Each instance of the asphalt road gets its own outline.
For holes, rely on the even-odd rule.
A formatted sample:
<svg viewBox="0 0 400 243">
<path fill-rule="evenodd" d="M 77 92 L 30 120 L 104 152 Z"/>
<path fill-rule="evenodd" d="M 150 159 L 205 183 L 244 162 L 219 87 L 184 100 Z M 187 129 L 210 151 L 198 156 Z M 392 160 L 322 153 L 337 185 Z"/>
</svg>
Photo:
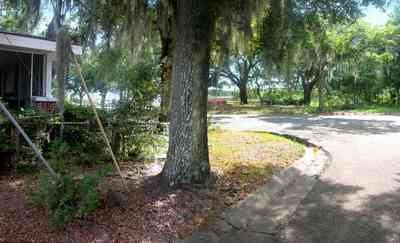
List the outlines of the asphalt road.
<svg viewBox="0 0 400 243">
<path fill-rule="evenodd" d="M 332 154 L 332 161 L 310 193 L 297 209 L 287 224 L 283 225 L 277 234 L 281 242 L 318 243 L 367 243 L 400 242 L 400 116 L 377 116 L 367 115 L 359 116 L 353 115 L 341 116 L 229 116 L 219 115 L 212 118 L 220 126 L 234 129 L 278 132 L 298 136 L 323 147 Z"/>
</svg>

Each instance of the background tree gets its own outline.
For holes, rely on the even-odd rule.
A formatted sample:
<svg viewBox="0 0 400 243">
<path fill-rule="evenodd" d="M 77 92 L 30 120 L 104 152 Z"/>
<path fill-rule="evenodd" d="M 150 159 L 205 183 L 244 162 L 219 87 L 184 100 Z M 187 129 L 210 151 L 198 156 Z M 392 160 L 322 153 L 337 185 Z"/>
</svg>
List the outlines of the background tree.
<svg viewBox="0 0 400 243">
<path fill-rule="evenodd" d="M 240 104 L 248 104 L 248 87 L 250 82 L 254 81 L 255 78 L 258 78 L 257 71 L 257 66 L 261 64 L 260 60 L 255 54 L 251 55 L 239 55 L 232 56 L 229 62 L 231 64 L 221 72 L 221 77 L 228 79 L 232 84 L 236 85 L 239 90 Z"/>
<path fill-rule="evenodd" d="M 384 72 L 386 84 L 391 88 L 392 92 L 391 91 L 392 102 L 399 106 L 400 104 L 400 36 L 400 4 L 395 9 L 394 13 L 391 18 L 389 22 L 385 27 L 384 32 L 384 39 L 386 42 L 386 50 L 388 55 L 385 59 L 385 65 Z"/>
</svg>

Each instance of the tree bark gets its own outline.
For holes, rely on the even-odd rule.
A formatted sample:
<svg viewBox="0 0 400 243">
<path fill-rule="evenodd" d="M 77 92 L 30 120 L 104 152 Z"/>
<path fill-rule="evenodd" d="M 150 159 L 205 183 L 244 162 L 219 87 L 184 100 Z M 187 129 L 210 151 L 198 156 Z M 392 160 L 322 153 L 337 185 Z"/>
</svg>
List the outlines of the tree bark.
<svg viewBox="0 0 400 243">
<path fill-rule="evenodd" d="M 248 84 L 250 70 L 250 66 L 247 61 L 248 60 L 244 60 L 242 64 L 239 64 L 240 75 L 239 79 L 240 81 L 238 86 L 239 88 L 240 102 L 243 106 L 243 104 L 248 104 L 247 83 Z"/>
<path fill-rule="evenodd" d="M 157 2 L 157 23 L 161 41 L 161 55 L 160 59 L 161 71 L 160 94 L 161 94 L 160 109 L 161 107 L 160 121 L 164 122 L 169 120 L 169 115 L 171 100 L 171 85 L 173 62 L 174 41 L 175 32 L 173 26 L 173 2 L 170 0 L 163 0 Z"/>
<path fill-rule="evenodd" d="M 319 103 L 318 110 L 319 112 L 323 112 L 324 110 L 324 89 L 325 89 L 324 85 L 324 81 L 322 80 L 321 80 L 319 82 Z"/>
<path fill-rule="evenodd" d="M 79 91 L 79 106 L 82 106 L 83 104 L 84 93 L 81 91 Z"/>
<path fill-rule="evenodd" d="M 65 86 L 67 79 L 69 66 L 70 48 L 70 39 L 67 27 L 62 27 L 57 34 L 56 49 L 56 57 L 57 79 L 57 101 L 58 111 L 60 116 L 61 124 L 60 130 L 61 138 L 63 135 L 63 128 L 64 114 L 65 92 Z"/>
<path fill-rule="evenodd" d="M 327 81 L 326 68 L 327 67 L 323 66 L 322 70 L 318 76 L 319 78 L 319 101 L 318 112 L 324 112 L 325 110 L 325 98 Z"/>
<path fill-rule="evenodd" d="M 161 66 L 161 73 L 162 71 L 161 77 L 160 92 L 161 96 L 160 107 L 161 108 L 160 121 L 168 121 L 169 119 L 170 104 L 171 94 L 171 81 L 172 65 L 171 60 L 172 58 L 167 57 L 162 61 Z"/>
<path fill-rule="evenodd" d="M 210 53 L 211 37 L 213 32 L 214 20 L 211 9 L 211 0 L 197 1 L 199 0 L 177 0 L 175 10 L 175 24 L 177 32 L 174 56 L 172 79 L 172 98 L 170 118 L 170 125 L 169 146 L 166 163 L 161 174 L 162 181 L 169 186 L 177 186 L 187 184 L 202 183 L 209 177 L 210 169 L 208 151 L 207 122 L 207 99 L 210 58 Z"/>
<path fill-rule="evenodd" d="M 248 104 L 248 100 L 247 87 L 247 81 L 241 80 L 241 81 L 239 85 L 240 101 L 241 104 Z"/>
<path fill-rule="evenodd" d="M 312 91 L 314 87 L 315 83 L 316 82 L 304 82 L 303 80 L 303 92 L 304 90 L 303 99 L 303 104 L 309 106 L 311 102 Z"/>
</svg>

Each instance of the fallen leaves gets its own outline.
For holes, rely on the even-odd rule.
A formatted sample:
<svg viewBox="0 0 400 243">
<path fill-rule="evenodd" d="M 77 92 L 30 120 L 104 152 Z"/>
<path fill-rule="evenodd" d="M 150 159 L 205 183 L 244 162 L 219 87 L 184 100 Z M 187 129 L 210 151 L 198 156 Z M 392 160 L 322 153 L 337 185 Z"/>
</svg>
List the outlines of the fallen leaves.
<svg viewBox="0 0 400 243">
<path fill-rule="evenodd" d="M 24 242 L 172 242 L 175 238 L 184 238 L 198 228 L 211 222 L 220 215 L 223 210 L 246 198 L 248 194 L 264 183 L 272 174 L 275 169 L 286 167 L 302 155 L 302 146 L 286 139 L 265 133 L 258 133 L 223 131 L 212 131 L 210 135 L 210 161 L 213 172 L 217 178 L 215 183 L 210 186 L 201 188 L 194 187 L 175 190 L 165 190 L 161 188 L 156 177 L 138 182 L 141 173 L 140 169 L 136 171 L 129 165 L 124 166 L 126 175 L 131 170 L 129 176 L 136 178 L 129 180 L 131 190 L 127 195 L 122 206 L 119 202 L 118 195 L 104 193 L 104 199 L 102 207 L 85 220 L 77 219 L 62 232 L 53 232 L 49 230 L 46 211 L 39 208 L 31 208 L 27 205 L 23 184 L 33 179 L 26 176 L 16 176 L 6 175 L 0 176 L 0 241 Z M 107 177 L 106 188 L 114 191 L 121 190 L 118 176 Z"/>
<path fill-rule="evenodd" d="M 210 147 L 210 161 L 212 169 L 221 175 L 220 184 L 226 184 L 225 186 L 230 187 L 235 186 L 241 188 L 241 192 L 249 192 L 265 182 L 276 170 L 287 167 L 294 161 L 302 156 L 304 149 L 303 145 L 281 137 L 267 133 L 257 132 L 244 132 L 236 131 L 216 130 L 209 133 Z"/>
</svg>

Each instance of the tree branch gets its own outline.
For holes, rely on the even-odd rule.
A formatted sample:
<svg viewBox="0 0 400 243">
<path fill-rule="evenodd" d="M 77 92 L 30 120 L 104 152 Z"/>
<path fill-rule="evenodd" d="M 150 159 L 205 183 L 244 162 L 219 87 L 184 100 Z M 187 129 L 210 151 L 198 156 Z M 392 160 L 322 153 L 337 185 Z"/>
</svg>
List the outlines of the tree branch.
<svg viewBox="0 0 400 243">
<path fill-rule="evenodd" d="M 229 70 L 224 70 L 221 72 L 221 76 L 226 78 L 230 80 L 233 83 L 238 86 L 240 85 L 240 79 Z"/>
</svg>

